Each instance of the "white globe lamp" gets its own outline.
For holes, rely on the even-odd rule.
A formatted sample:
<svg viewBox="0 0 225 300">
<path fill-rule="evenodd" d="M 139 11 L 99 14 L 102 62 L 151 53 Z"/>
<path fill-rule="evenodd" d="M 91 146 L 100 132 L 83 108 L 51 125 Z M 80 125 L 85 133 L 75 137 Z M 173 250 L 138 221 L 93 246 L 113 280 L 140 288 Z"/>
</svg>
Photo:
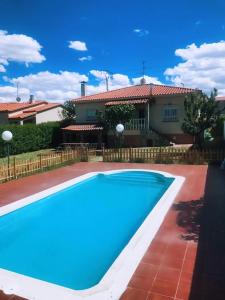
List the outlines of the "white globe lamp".
<svg viewBox="0 0 225 300">
<path fill-rule="evenodd" d="M 11 141 L 13 137 L 13 135 L 11 131 L 7 131 L 7 130 L 3 132 L 2 135 L 2 139 L 7 142 Z"/>
<path fill-rule="evenodd" d="M 117 133 L 122 134 L 124 130 L 124 125 L 122 124 L 118 124 L 116 127 L 116 129 Z"/>
<path fill-rule="evenodd" d="M 124 129 L 124 125 L 120 123 L 118 125 L 117 123 L 116 130 L 116 131 L 118 135 L 118 147 L 121 148 L 121 140 Z"/>
<path fill-rule="evenodd" d="M 8 165 L 8 176 L 10 176 L 10 169 L 9 171 L 10 163 L 10 153 L 9 144 L 11 143 L 8 143 L 12 140 L 13 136 L 12 132 L 7 130 L 3 132 L 1 136 L 3 140 L 7 143 L 7 149 Z"/>
</svg>

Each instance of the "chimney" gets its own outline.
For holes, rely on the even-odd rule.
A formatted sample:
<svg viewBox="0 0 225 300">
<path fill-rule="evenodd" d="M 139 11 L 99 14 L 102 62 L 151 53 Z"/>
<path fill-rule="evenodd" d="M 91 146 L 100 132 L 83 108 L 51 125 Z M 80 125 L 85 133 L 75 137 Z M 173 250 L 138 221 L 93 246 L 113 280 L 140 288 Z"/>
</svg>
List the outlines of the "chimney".
<svg viewBox="0 0 225 300">
<path fill-rule="evenodd" d="M 83 81 L 81 83 L 81 97 L 85 96 L 86 94 L 86 83 L 87 82 Z"/>
<path fill-rule="evenodd" d="M 29 102 L 31 105 L 34 101 L 34 95 L 30 95 Z"/>
<path fill-rule="evenodd" d="M 140 81 L 140 85 L 142 85 L 146 84 L 146 82 L 145 77 L 142 77 Z"/>
</svg>

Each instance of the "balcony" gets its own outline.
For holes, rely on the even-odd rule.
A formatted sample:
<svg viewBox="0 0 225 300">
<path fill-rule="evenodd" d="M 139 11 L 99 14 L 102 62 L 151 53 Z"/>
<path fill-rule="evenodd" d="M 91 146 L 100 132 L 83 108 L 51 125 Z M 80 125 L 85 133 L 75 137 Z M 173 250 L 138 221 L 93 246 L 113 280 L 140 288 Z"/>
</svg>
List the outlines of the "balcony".
<svg viewBox="0 0 225 300">
<path fill-rule="evenodd" d="M 147 127 L 147 120 L 144 118 L 139 118 L 137 119 L 133 119 L 128 123 L 125 124 L 125 130 L 143 130 L 147 129 L 148 125 Z"/>
</svg>

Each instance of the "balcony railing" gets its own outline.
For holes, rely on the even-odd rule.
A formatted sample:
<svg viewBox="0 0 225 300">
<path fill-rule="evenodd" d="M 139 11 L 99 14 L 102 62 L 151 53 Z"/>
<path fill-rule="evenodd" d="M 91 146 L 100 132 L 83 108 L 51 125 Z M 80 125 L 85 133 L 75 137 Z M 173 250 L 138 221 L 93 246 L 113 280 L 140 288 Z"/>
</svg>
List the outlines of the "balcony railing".
<svg viewBox="0 0 225 300">
<path fill-rule="evenodd" d="M 144 118 L 139 118 L 137 119 L 133 119 L 129 122 L 125 124 L 125 129 L 128 130 L 142 130 L 147 129 L 147 120 Z"/>
</svg>

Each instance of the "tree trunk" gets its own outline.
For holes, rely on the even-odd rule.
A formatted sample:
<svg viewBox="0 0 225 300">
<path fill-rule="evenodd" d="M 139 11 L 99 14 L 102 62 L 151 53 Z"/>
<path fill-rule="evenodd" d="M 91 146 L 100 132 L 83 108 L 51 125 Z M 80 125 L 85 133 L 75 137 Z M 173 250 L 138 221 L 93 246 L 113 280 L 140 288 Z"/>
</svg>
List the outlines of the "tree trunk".
<svg viewBox="0 0 225 300">
<path fill-rule="evenodd" d="M 200 149 L 198 150 L 202 150 L 203 145 L 202 144 L 202 135 L 203 134 L 199 133 L 195 135 L 194 138 L 194 144 L 195 148 Z"/>
</svg>

